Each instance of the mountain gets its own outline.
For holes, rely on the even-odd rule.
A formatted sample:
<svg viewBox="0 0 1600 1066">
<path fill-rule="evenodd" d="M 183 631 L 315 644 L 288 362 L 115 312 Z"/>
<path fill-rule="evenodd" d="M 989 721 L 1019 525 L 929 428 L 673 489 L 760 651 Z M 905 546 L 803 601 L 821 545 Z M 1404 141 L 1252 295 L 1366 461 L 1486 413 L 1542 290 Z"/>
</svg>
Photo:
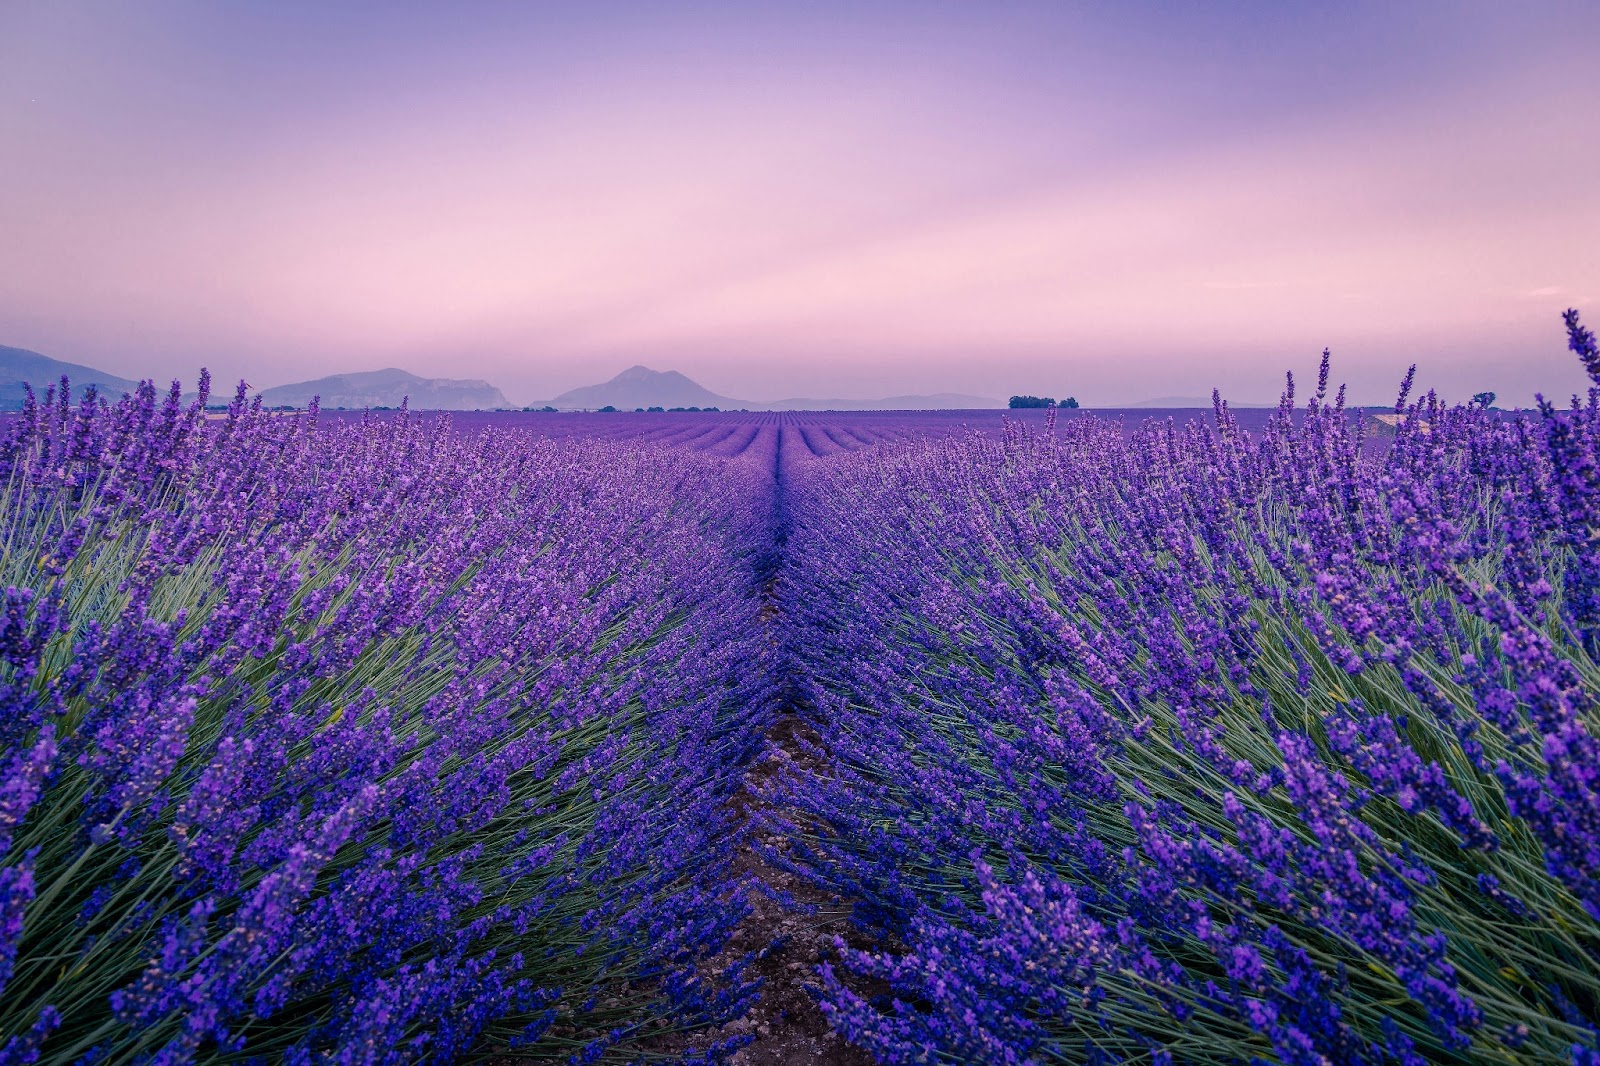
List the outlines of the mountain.
<svg viewBox="0 0 1600 1066">
<path fill-rule="evenodd" d="M 58 384 L 63 374 L 69 378 L 76 399 L 81 398 L 84 388 L 93 385 L 101 396 L 113 400 L 137 388 L 137 383 L 86 366 L 60 361 L 30 350 L 0 345 L 0 409 L 19 409 L 25 398 L 24 383 L 31 385 L 37 397 L 41 399 L 46 388 Z"/>
<path fill-rule="evenodd" d="M 325 409 L 344 408 L 397 407 L 408 398 L 410 408 L 416 410 L 468 410 L 512 408 L 512 404 L 499 389 L 482 380 L 468 379 L 423 378 L 402 370 L 391 368 L 377 371 L 340 374 L 310 381 L 277 386 L 261 391 L 260 396 L 266 406 L 306 407 L 313 397 L 320 397 L 320 406 Z"/>
<path fill-rule="evenodd" d="M 713 406 L 725 409 L 753 406 L 743 401 L 731 399 L 711 392 L 677 371 L 661 372 L 637 365 L 625 370 L 603 384 L 575 388 L 557 396 L 551 405 L 563 409 L 596 409 L 609 406 L 630 410 L 640 407 L 660 406 L 664 407 Z"/>
<path fill-rule="evenodd" d="M 607 406 L 628 410 L 644 407 L 717 407 L 721 409 L 775 410 L 873 410 L 906 409 L 918 410 L 999 408 L 1005 404 L 994 399 L 950 393 L 895 397 L 867 400 L 796 398 L 767 402 L 741 400 L 714 393 L 677 371 L 656 371 L 643 366 L 632 366 L 606 383 L 568 390 L 550 403 L 560 409 L 594 410 Z"/>
</svg>

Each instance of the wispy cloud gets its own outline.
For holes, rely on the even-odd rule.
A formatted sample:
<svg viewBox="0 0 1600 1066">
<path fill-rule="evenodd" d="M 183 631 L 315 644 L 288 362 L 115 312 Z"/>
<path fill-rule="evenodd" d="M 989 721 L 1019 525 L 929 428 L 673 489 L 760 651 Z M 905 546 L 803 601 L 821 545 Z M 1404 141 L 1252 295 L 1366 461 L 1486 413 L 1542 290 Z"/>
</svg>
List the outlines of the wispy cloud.
<svg viewBox="0 0 1600 1066">
<path fill-rule="evenodd" d="M 1544 286 L 1546 287 L 1535 288 L 1524 293 L 1525 297 L 1533 298 L 1564 295 L 1568 294 L 1569 290 L 1564 287 L 1558 286 Z"/>
</svg>

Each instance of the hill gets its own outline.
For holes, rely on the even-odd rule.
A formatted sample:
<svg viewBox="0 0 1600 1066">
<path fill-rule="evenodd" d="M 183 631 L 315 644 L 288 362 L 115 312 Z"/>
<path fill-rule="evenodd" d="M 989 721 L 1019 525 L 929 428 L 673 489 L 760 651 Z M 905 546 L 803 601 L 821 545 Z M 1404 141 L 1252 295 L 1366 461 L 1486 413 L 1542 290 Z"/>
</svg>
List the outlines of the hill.
<svg viewBox="0 0 1600 1066">
<path fill-rule="evenodd" d="M 58 384 L 63 374 L 69 378 L 76 399 L 81 398 L 84 389 L 92 384 L 103 397 L 114 400 L 137 387 L 137 383 L 87 366 L 57 360 L 33 351 L 16 347 L 0 346 L 0 409 L 20 409 L 25 398 L 24 383 L 31 385 L 37 396 L 42 397 L 46 388 Z"/>
<path fill-rule="evenodd" d="M 406 399 L 414 410 L 475 410 L 509 408 L 513 406 L 499 389 L 482 380 L 468 379 L 424 378 L 399 369 L 391 368 L 377 371 L 340 374 L 310 381 L 281 385 L 263 390 L 260 394 L 263 403 L 270 407 L 281 406 L 306 407 L 314 397 L 319 397 L 322 408 L 398 407 Z"/>
<path fill-rule="evenodd" d="M 639 364 L 623 371 L 606 383 L 572 389 L 556 397 L 552 405 L 564 409 L 597 409 L 608 405 L 630 410 L 639 407 L 703 407 L 735 408 L 752 406 L 745 402 L 715 394 L 677 371 L 656 371 Z"/>
</svg>

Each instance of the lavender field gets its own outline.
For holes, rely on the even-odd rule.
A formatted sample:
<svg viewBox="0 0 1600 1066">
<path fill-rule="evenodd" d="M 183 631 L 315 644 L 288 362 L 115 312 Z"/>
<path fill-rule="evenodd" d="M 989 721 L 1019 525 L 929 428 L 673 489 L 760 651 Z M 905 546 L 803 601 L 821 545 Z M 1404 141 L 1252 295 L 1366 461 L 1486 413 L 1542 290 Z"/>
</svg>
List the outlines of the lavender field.
<svg viewBox="0 0 1600 1066">
<path fill-rule="evenodd" d="M 271 413 L 239 397 L 223 414 L 148 387 L 115 402 L 51 390 L 5 424 L 0 473 L 0 1063 L 754 1061 L 762 1037 L 745 1020 L 815 1010 L 853 1054 L 884 1063 L 1600 1063 L 1600 351 L 1572 314 L 1567 339 L 1597 385 L 1570 405 L 1507 414 L 1403 393 L 1392 426 L 1346 407 L 1327 379 L 1266 411 L 1126 412 L 436 414 Z M 756 976 L 773 943 L 747 948 L 758 902 L 805 920 L 818 910 L 768 874 L 843 903 L 822 954 L 788 987 Z"/>
</svg>

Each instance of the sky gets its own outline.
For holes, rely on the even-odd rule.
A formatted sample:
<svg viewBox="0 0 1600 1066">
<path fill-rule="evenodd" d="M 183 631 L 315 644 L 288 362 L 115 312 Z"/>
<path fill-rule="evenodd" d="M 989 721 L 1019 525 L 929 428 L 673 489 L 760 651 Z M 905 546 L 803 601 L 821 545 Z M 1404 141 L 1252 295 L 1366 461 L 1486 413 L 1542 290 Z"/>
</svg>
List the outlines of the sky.
<svg viewBox="0 0 1600 1066">
<path fill-rule="evenodd" d="M 246 379 L 258 387 L 392 365 L 428 376 L 485 378 L 522 403 L 606 379 L 634 363 L 684 372 L 720 394 L 755 400 L 938 392 L 1070 395 L 1099 406 L 1220 389 L 1238 401 L 1274 400 L 1287 370 L 1310 376 L 1325 345 L 1357 402 L 1389 403 L 1408 364 L 1449 399 L 1493 389 L 1508 406 L 1586 386 L 1558 317 L 1570 305 L 1600 326 L 1600 4 L 1582 3 L 952 3 L 320 3 L 85 3 L 0 0 L 0 341 L 129 377 Z"/>
</svg>

